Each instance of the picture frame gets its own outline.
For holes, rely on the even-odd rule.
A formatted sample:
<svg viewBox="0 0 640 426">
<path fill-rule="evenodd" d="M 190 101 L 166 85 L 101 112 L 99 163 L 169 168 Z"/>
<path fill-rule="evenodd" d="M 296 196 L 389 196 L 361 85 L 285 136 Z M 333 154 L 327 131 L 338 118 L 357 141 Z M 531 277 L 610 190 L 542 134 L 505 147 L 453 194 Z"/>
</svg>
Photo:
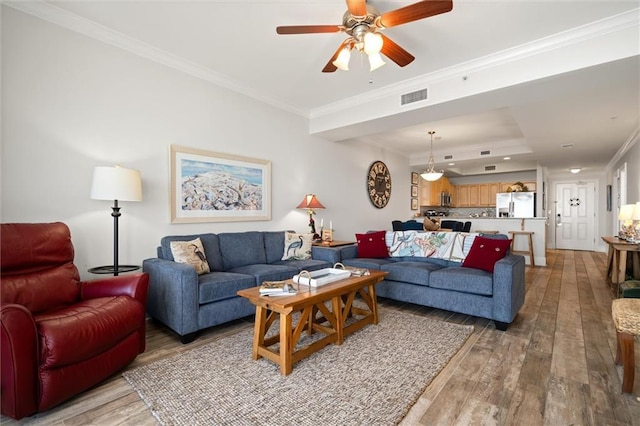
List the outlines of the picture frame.
<svg viewBox="0 0 640 426">
<path fill-rule="evenodd" d="M 418 196 L 418 186 L 416 185 L 412 185 L 411 188 L 411 197 L 417 198 Z"/>
<path fill-rule="evenodd" d="M 411 210 L 418 210 L 418 199 L 416 198 L 412 198 L 411 201 Z"/>
<path fill-rule="evenodd" d="M 322 232 L 321 238 L 323 242 L 332 242 L 333 240 L 333 230 L 329 229 L 323 229 Z"/>
<path fill-rule="evenodd" d="M 607 185 L 606 188 L 606 207 L 607 211 L 612 211 L 612 185 Z"/>
<path fill-rule="evenodd" d="M 172 145 L 170 145 L 170 201 L 171 223 L 190 223 L 271 220 L 271 161 Z"/>
<path fill-rule="evenodd" d="M 418 185 L 419 181 L 419 174 L 416 172 L 412 172 L 411 175 L 411 184 L 414 185 Z"/>
</svg>

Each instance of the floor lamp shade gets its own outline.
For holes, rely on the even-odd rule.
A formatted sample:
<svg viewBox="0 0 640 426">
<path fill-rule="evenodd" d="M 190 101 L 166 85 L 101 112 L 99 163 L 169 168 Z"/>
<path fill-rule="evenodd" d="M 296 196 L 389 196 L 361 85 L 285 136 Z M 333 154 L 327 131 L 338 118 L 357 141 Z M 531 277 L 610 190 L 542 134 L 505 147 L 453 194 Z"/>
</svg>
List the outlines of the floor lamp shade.
<svg viewBox="0 0 640 426">
<path fill-rule="evenodd" d="M 96 167 L 94 170 L 90 196 L 91 199 L 102 200 L 113 200 L 114 204 L 112 208 L 114 242 L 113 247 L 114 256 L 113 265 L 103 266 L 90 269 L 89 271 L 93 273 L 112 273 L 115 277 L 121 272 L 129 272 L 133 270 L 139 269 L 139 267 L 134 265 L 119 265 L 118 254 L 119 235 L 118 226 L 118 220 L 121 215 L 118 201 L 142 201 L 142 193 L 140 173 L 138 170 L 129 169 L 116 166 L 117 167 Z"/>
<path fill-rule="evenodd" d="M 137 201 L 142 201 L 142 189 L 140 173 L 138 170 L 129 169 L 116 166 L 117 167 L 95 167 L 94 171 L 90 197 L 93 199 L 102 200 Z"/>
</svg>

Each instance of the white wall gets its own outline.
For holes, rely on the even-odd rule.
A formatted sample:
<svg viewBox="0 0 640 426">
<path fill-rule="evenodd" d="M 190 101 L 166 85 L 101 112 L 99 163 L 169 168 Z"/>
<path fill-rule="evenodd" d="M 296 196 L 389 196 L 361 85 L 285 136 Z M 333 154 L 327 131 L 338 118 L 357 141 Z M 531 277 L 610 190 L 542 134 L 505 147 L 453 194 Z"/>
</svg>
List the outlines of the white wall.
<svg viewBox="0 0 640 426">
<path fill-rule="evenodd" d="M 333 220 L 336 239 L 353 240 L 353 234 L 371 229 L 388 229 L 392 219 L 407 217 L 410 213 L 410 180 L 408 159 L 380 148 L 355 144 L 335 143 L 309 136 L 307 119 L 282 111 L 113 47 L 3 6 L 2 11 L 2 94 L 1 222 L 34 222 L 63 221 L 70 226 L 76 251 L 76 263 L 84 278 L 94 278 L 85 271 L 90 267 L 112 263 L 112 233 L 111 202 L 88 199 L 92 172 L 95 166 L 116 164 L 140 170 L 143 178 L 143 203 L 121 203 L 120 234 L 120 263 L 140 264 L 144 258 L 153 257 L 162 235 L 291 229 L 308 232 L 306 211 L 294 209 L 306 193 L 313 192 L 328 209 L 318 211 L 317 219 Z M 171 225 L 169 211 L 169 148 L 171 144 L 263 159 L 272 161 L 272 221 Z M 385 209 L 377 209 L 369 202 L 366 191 L 366 171 L 374 160 L 383 160 L 391 170 L 393 186 L 391 201 Z"/>
</svg>

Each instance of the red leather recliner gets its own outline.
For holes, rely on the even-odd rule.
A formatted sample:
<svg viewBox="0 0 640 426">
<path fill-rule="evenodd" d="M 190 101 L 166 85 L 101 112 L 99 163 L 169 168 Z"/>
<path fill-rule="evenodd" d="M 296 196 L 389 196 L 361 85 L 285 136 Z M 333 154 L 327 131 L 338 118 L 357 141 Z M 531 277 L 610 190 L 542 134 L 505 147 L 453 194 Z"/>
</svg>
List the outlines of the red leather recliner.
<svg viewBox="0 0 640 426">
<path fill-rule="evenodd" d="M 32 224 L 16 224 L 1 224 L 0 280 L 1 290 L 1 339 L 0 343 L 1 369 L 0 385 L 2 414 L 17 419 L 46 410 L 93 386 L 126 366 L 145 350 L 145 313 L 148 282 L 148 274 L 127 275 L 84 282 L 80 281 L 77 268 L 73 264 L 74 252 L 69 229 L 64 223 Z"/>
</svg>

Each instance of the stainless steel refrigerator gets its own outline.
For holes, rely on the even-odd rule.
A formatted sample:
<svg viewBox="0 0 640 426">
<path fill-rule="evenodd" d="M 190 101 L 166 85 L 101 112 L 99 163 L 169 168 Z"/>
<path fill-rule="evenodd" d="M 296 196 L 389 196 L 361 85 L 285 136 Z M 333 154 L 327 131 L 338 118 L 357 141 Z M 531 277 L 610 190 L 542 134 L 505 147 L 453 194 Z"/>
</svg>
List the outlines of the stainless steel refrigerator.
<svg viewBox="0 0 640 426">
<path fill-rule="evenodd" d="M 505 193 L 498 193 L 496 196 L 496 217 L 504 217 L 527 218 L 535 217 L 535 192 L 509 192 Z"/>
</svg>

